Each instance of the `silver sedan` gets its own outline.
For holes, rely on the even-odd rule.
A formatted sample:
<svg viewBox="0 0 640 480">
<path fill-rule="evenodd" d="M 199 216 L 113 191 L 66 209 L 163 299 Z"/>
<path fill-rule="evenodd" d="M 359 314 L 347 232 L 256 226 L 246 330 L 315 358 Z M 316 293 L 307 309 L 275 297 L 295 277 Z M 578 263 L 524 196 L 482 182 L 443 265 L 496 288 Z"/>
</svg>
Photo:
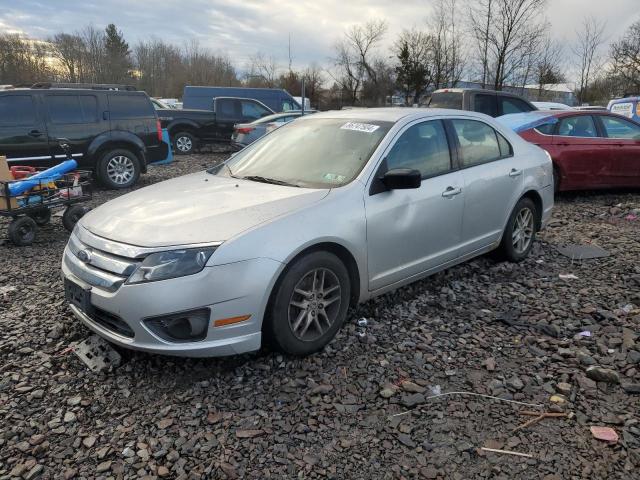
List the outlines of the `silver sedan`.
<svg viewBox="0 0 640 480">
<path fill-rule="evenodd" d="M 348 307 L 497 248 L 507 260 L 519 262 L 529 254 L 537 233 L 550 218 L 553 202 L 552 162 L 546 153 L 487 116 L 471 112 L 430 109 L 371 109 L 318 113 L 283 126 L 212 169 L 156 184 L 117 198 L 88 213 L 79 222 L 65 250 L 62 265 L 66 296 L 75 316 L 96 333 L 121 346 L 157 353 L 188 356 L 210 356 L 235 354 L 259 349 L 266 340 L 287 354 L 306 355 L 323 348 L 343 325 Z"/>
</svg>

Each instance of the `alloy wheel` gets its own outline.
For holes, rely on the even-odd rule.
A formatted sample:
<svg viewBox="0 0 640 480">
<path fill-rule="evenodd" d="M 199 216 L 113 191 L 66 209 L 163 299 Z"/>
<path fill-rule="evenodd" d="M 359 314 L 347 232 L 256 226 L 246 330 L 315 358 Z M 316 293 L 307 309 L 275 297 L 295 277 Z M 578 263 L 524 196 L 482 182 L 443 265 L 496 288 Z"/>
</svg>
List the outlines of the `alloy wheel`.
<svg viewBox="0 0 640 480">
<path fill-rule="evenodd" d="M 519 254 L 525 253 L 531 244 L 534 232 L 534 221 L 533 212 L 528 208 L 523 208 L 518 213 L 515 219 L 512 234 L 512 242 L 515 252 Z"/>
<path fill-rule="evenodd" d="M 135 168 L 133 161 L 129 157 L 121 155 L 111 157 L 107 165 L 107 174 L 110 180 L 119 185 L 123 185 L 128 183 L 134 178 Z"/>
<path fill-rule="evenodd" d="M 317 340 L 333 325 L 340 311 L 341 295 L 341 286 L 337 275 L 332 271 L 326 268 L 318 268 L 307 272 L 297 283 L 293 291 L 289 304 L 288 312 L 289 318 L 289 325 L 294 336 L 300 340 L 310 342 Z"/>
<path fill-rule="evenodd" d="M 176 139 L 176 148 L 180 151 L 184 153 L 191 151 L 193 145 L 192 141 L 189 137 L 183 136 L 181 136 Z"/>
</svg>

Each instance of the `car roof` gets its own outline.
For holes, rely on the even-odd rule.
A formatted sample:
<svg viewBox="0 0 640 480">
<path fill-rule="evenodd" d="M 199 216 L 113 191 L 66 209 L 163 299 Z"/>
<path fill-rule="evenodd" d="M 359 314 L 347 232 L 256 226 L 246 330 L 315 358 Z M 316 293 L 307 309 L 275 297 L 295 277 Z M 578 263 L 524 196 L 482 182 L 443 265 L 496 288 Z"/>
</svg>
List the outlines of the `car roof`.
<svg viewBox="0 0 640 480">
<path fill-rule="evenodd" d="M 317 113 L 309 117 L 314 118 L 357 119 L 362 120 L 396 122 L 404 119 L 409 121 L 415 119 L 445 116 L 459 116 L 474 117 L 486 121 L 491 118 L 486 115 L 470 111 L 434 108 L 423 108 L 421 107 L 415 108 L 386 107 L 388 108 L 369 108 L 342 110 L 337 110 Z"/>
</svg>

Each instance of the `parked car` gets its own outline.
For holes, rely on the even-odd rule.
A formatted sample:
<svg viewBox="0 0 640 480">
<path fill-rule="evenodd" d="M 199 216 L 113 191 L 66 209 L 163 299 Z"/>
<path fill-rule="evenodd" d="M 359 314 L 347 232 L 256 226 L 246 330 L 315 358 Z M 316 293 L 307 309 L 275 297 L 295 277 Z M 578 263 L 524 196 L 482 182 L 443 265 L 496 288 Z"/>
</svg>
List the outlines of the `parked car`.
<svg viewBox="0 0 640 480">
<path fill-rule="evenodd" d="M 234 128 L 237 123 L 254 121 L 265 116 L 274 114 L 269 108 L 260 102 L 252 99 L 217 97 L 213 103 L 214 111 L 207 110 L 160 108 L 161 104 L 156 101 L 156 108 L 162 127 L 168 130 L 175 151 L 179 154 L 191 154 L 199 145 L 217 143 L 230 143 Z"/>
<path fill-rule="evenodd" d="M 635 121 L 640 122 L 640 96 L 632 96 L 619 99 L 615 99 L 610 101 L 607 107 L 608 111 L 627 117 Z"/>
<path fill-rule="evenodd" d="M 573 108 L 575 109 L 573 110 L 586 111 L 607 111 L 607 107 L 603 106 L 577 106 Z"/>
<path fill-rule="evenodd" d="M 183 100 L 183 108 L 211 110 L 213 107 L 213 99 L 220 97 L 230 97 L 256 100 L 265 105 L 274 112 L 285 112 L 293 110 L 300 110 L 301 106 L 289 93 L 281 89 L 257 88 L 233 87 L 186 86 L 184 89 Z"/>
<path fill-rule="evenodd" d="M 146 172 L 148 163 L 166 158 L 168 146 L 162 140 L 161 126 L 152 104 L 146 93 L 117 85 L 37 84 L 31 88 L 19 88 L 0 91 L 0 155 L 5 155 L 9 164 L 42 167 L 50 167 L 62 161 L 66 156 L 60 146 L 59 138 L 67 138 L 73 158 L 77 160 L 79 168 L 94 171 L 99 181 L 107 187 L 117 189 L 130 187 L 137 182 L 140 174 Z"/>
<path fill-rule="evenodd" d="M 502 115 L 536 110 L 536 107 L 528 101 L 518 95 L 502 91 L 497 91 L 480 89 L 460 88 L 450 88 L 437 90 L 431 94 L 427 106 L 431 108 L 441 108 L 456 109 L 480 112 L 493 117 L 497 117 Z"/>
<path fill-rule="evenodd" d="M 243 123 L 235 125 L 232 137 L 232 144 L 238 148 L 243 148 L 257 140 L 267 133 L 285 124 L 298 118 L 302 115 L 302 111 L 294 111 L 287 113 L 280 113 L 267 116 L 249 123 Z M 305 111 L 305 115 L 316 112 L 315 111 Z"/>
<path fill-rule="evenodd" d="M 549 120 L 543 125 L 523 130 L 520 135 L 525 139 L 545 149 L 552 157 L 554 167 L 555 191 L 621 187 L 640 187 L 640 124 L 625 117 L 608 112 L 592 111 L 558 111 L 548 113 Z"/>
<path fill-rule="evenodd" d="M 80 221 L 65 250 L 62 265 L 67 298 L 76 317 L 94 332 L 123 347 L 172 355 L 205 356 L 236 354 L 259 349 L 264 340 L 288 354 L 305 355 L 319 350 L 331 340 L 344 321 L 350 306 L 497 248 L 511 261 L 522 261 L 530 252 L 537 232 L 550 218 L 553 202 L 552 167 L 548 154 L 488 117 L 472 112 L 390 108 L 326 112 L 302 117 L 272 132 L 212 169 L 162 182 L 114 199 L 87 213 Z"/>
<path fill-rule="evenodd" d="M 559 102 L 553 102 L 535 101 L 531 103 L 539 110 L 573 110 L 573 107 L 567 105 Z"/>
</svg>

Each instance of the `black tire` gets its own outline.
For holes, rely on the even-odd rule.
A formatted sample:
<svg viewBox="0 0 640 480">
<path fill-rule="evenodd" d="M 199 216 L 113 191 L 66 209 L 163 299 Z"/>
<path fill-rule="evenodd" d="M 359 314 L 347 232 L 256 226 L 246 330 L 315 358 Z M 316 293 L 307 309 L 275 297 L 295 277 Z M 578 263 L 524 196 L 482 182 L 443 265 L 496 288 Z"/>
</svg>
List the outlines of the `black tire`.
<svg viewBox="0 0 640 480">
<path fill-rule="evenodd" d="M 70 232 L 72 232 L 76 224 L 82 217 L 87 212 L 86 208 L 80 205 L 72 205 L 67 207 L 62 217 L 62 221 L 64 228 Z"/>
<path fill-rule="evenodd" d="M 538 220 L 538 215 L 536 207 L 534 203 L 531 199 L 525 197 L 520 199 L 514 208 L 510 216 L 501 241 L 500 248 L 501 255 L 507 260 L 513 262 L 519 262 L 525 259 L 528 255 L 535 241 Z M 514 244 L 514 237 L 517 219 L 521 213 L 527 209 L 530 216 L 531 226 L 526 230 L 530 236 L 525 248 L 522 243 L 522 248 L 517 248 Z M 518 238 L 522 238 L 520 235 Z"/>
<path fill-rule="evenodd" d="M 263 330 L 268 343 L 276 349 L 288 354 L 302 356 L 311 354 L 320 350 L 331 341 L 345 320 L 349 306 L 351 291 L 350 277 L 346 267 L 338 257 L 331 253 L 323 251 L 315 251 L 307 254 L 294 261 L 285 271 L 275 288 L 268 309 Z M 326 296 L 316 292 L 313 298 L 297 293 L 296 287 L 303 287 L 308 280 L 309 287 L 313 279 L 313 272 L 317 272 L 317 284 L 320 288 L 320 275 L 324 272 L 322 280 L 328 292 Z M 306 309 L 290 304 L 294 299 L 297 304 L 307 303 Z M 302 323 L 295 333 L 293 327 L 299 318 Z M 330 305 L 324 305 L 322 301 L 328 301 Z M 334 289 L 335 285 L 339 285 L 339 290 Z"/>
<path fill-rule="evenodd" d="M 123 149 L 114 149 L 103 155 L 98 164 L 97 169 L 97 173 L 98 179 L 103 186 L 110 189 L 122 189 L 131 187 L 136 183 L 141 173 L 140 162 L 137 156 L 129 150 Z"/>
<path fill-rule="evenodd" d="M 33 219 L 38 226 L 42 226 L 46 225 L 50 222 L 51 218 L 51 212 L 48 208 L 44 207 L 37 210 L 26 214 Z"/>
<path fill-rule="evenodd" d="M 31 217 L 23 216 L 14 219 L 10 224 L 8 230 L 9 239 L 17 246 L 24 246 L 31 245 L 36 238 L 37 226 L 36 222 Z"/>
<path fill-rule="evenodd" d="M 172 144 L 174 148 L 175 153 L 179 155 L 185 155 L 192 154 L 196 148 L 197 144 L 197 140 L 194 135 L 188 132 L 183 131 L 177 133 L 173 136 L 173 140 Z"/>
</svg>

